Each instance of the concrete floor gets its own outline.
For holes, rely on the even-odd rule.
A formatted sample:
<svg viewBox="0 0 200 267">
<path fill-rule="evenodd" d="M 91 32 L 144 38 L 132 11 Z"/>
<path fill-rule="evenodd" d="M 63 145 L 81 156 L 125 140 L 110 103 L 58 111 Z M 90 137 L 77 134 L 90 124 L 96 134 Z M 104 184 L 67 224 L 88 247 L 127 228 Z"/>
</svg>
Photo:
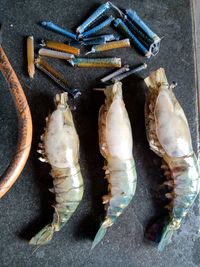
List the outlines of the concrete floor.
<svg viewBox="0 0 200 267">
<path fill-rule="evenodd" d="M 199 0 L 195 0 L 194 3 L 193 8 L 195 28 L 195 33 L 196 39 L 195 37 L 196 45 L 196 54 L 197 72 L 197 84 L 198 88 L 197 93 L 199 106 L 198 104 L 199 108 L 200 106 L 200 2 Z M 199 128 L 198 149 L 199 161 L 200 163 L 200 126 Z M 200 112 L 199 115 L 200 117 Z"/>
<path fill-rule="evenodd" d="M 43 20 L 51 20 L 60 25 L 72 30 L 84 20 L 99 4 L 99 0 L 54 0 L 48 1 L 36 0 L 0 1 L 0 16 L 4 25 L 3 46 L 20 80 L 28 100 L 32 114 L 34 130 L 32 150 L 26 166 L 21 176 L 11 190 L 0 202 L 0 267 L 8 267 L 47 267 L 114 267 L 200 267 L 199 198 L 195 203 L 179 231 L 174 234 L 172 243 L 161 254 L 157 250 L 157 245 L 144 239 L 144 230 L 150 219 L 158 212 L 159 208 L 156 196 L 158 186 L 163 179 L 163 174 L 160 169 L 160 161 L 156 155 L 150 151 L 146 138 L 144 122 L 144 105 L 146 88 L 142 79 L 147 76 L 149 72 L 164 66 L 170 83 L 174 80 L 178 82 L 175 93 L 186 113 L 190 127 L 195 151 L 197 151 L 198 139 L 196 97 L 197 89 L 195 85 L 193 49 L 192 44 L 192 27 L 189 0 L 115 0 L 114 3 L 125 8 L 134 8 L 146 22 L 148 22 L 159 36 L 164 36 L 161 45 L 161 50 L 157 57 L 148 62 L 149 68 L 144 72 L 124 80 L 123 85 L 124 98 L 133 130 L 134 154 L 138 176 L 138 183 L 135 197 L 124 213 L 108 232 L 104 239 L 94 251 L 90 253 L 91 244 L 103 210 L 101 197 L 107 192 L 102 169 L 103 159 L 99 153 L 97 129 L 98 110 L 104 99 L 103 94 L 94 92 L 92 88 L 99 86 L 98 79 L 111 71 L 103 69 L 75 69 L 69 66 L 63 61 L 51 61 L 67 78 L 72 85 L 81 89 L 82 95 L 79 99 L 70 102 L 71 106 L 76 106 L 73 115 L 80 138 L 81 150 L 80 164 L 84 179 L 85 189 L 83 200 L 78 209 L 66 226 L 60 232 L 55 234 L 51 244 L 40 248 L 33 253 L 33 248 L 29 246 L 28 241 L 32 236 L 51 220 L 53 211 L 51 207 L 53 196 L 48 190 L 51 186 L 51 180 L 48 166 L 39 162 L 37 153 L 38 143 L 43 130 L 46 116 L 53 107 L 53 96 L 61 90 L 38 70 L 33 81 L 28 78 L 26 69 L 25 46 L 26 36 L 31 34 L 35 35 L 36 43 L 42 38 L 53 39 L 60 41 L 67 41 L 63 37 L 47 30 L 37 24 Z M 17 139 L 17 117 L 10 93 L 2 76 L 0 76 L 1 91 L 0 104 L 0 164 L 0 174 L 4 171 L 14 153 Z M 134 48 L 119 51 L 123 62 L 133 66 L 147 60 L 136 52 Z M 100 55 L 105 56 L 118 56 L 119 52 L 111 51 Z M 107 28 L 109 32 L 115 32 L 114 28 Z M 200 8 L 200 1 L 197 0 L 197 7 Z M 198 25 L 200 25 L 200 19 L 198 15 Z M 200 28 L 197 35 L 200 36 Z M 198 45 L 200 51 L 200 41 Z"/>
<path fill-rule="evenodd" d="M 195 24 L 196 45 L 196 54 L 197 72 L 197 86 L 198 86 L 197 90 L 198 104 L 198 116 L 199 124 L 198 131 L 199 133 L 197 137 L 198 139 L 197 150 L 198 148 L 198 160 L 200 165 L 200 2 L 199 0 L 195 0 L 194 20 Z M 197 197 L 200 199 L 200 196 Z M 199 205 L 199 209 L 200 211 L 200 207 Z M 200 255 L 199 256 L 200 258 Z"/>
<path fill-rule="evenodd" d="M 196 26 L 197 30 L 196 28 L 197 35 L 196 33 L 197 39 L 197 57 L 198 73 L 198 77 L 199 75 L 198 79 L 199 89 L 200 91 L 200 1 L 198 0 L 196 0 Z"/>
</svg>

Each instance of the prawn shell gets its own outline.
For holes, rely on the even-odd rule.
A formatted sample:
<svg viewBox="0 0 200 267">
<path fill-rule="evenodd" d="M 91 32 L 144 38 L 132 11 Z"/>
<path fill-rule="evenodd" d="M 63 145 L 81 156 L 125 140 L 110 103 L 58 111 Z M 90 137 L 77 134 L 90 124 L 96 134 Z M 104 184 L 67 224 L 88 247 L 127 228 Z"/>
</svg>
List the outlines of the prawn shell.
<svg viewBox="0 0 200 267">
<path fill-rule="evenodd" d="M 53 166 L 57 168 L 70 168 L 74 166 L 74 164 L 78 162 L 79 152 L 79 139 L 76 131 L 74 125 L 72 116 L 70 111 L 68 107 L 65 111 L 58 109 L 54 111 L 50 117 L 48 122 L 47 129 L 44 134 L 44 141 L 45 155 L 49 163 Z"/>
<path fill-rule="evenodd" d="M 52 239 L 54 232 L 59 231 L 67 222 L 71 217 L 77 208 L 82 198 L 84 190 L 83 181 L 78 161 L 79 157 L 79 139 L 74 124 L 72 115 L 67 102 L 68 100 L 68 94 L 66 93 L 57 94 L 54 98 L 56 109 L 46 120 L 47 123 L 45 131 L 41 138 L 44 144 L 40 144 L 41 151 L 46 161 L 51 164 L 52 169 L 50 173 L 53 179 L 53 187 L 50 191 L 55 194 L 55 203 L 53 206 L 55 210 L 53 216 L 53 220 L 31 239 L 30 244 L 35 245 L 43 245 L 48 243 Z"/>
<path fill-rule="evenodd" d="M 107 113 L 106 120 L 106 126 L 105 130 L 106 140 L 108 151 L 110 156 L 114 158 L 120 156 L 120 160 L 127 160 L 132 158 L 132 149 L 133 145 L 132 138 L 132 132 L 129 118 L 125 106 L 124 102 L 122 98 L 122 85 L 120 81 L 114 85 L 109 88 L 108 86 L 104 93 L 107 94 L 108 100 L 111 96 L 109 94 L 114 95 L 112 102 Z"/>
<path fill-rule="evenodd" d="M 164 149 L 167 154 L 172 157 L 183 157 L 193 153 L 191 137 L 187 120 L 183 111 L 180 105 L 171 91 L 164 86 L 161 89 L 156 101 L 155 111 L 154 112 L 156 124 L 156 132 L 160 143 Z"/>
<path fill-rule="evenodd" d="M 181 226 L 181 222 L 185 217 L 192 206 L 199 192 L 200 186 L 200 179 L 198 161 L 193 151 L 191 137 L 188 123 L 184 112 L 172 91 L 173 86 L 169 86 L 164 69 L 160 68 L 145 79 L 145 82 L 149 89 L 149 94 L 146 103 L 145 114 L 147 135 L 150 146 L 153 151 L 163 159 L 164 163 L 161 167 L 165 171 L 164 175 L 168 178 L 167 185 L 170 185 L 170 192 L 165 194 L 165 195 L 170 201 L 166 207 L 168 210 L 168 215 L 164 213 L 164 217 L 149 226 L 145 235 L 151 240 L 159 243 L 158 250 L 162 251 L 166 245 L 170 243 L 174 230 L 177 230 Z"/>
<path fill-rule="evenodd" d="M 108 217 L 110 216 L 110 212 L 118 216 L 131 200 L 135 192 L 136 186 L 136 178 L 135 165 L 132 152 L 133 145 L 132 138 L 132 132 L 129 118 L 125 106 L 122 96 L 122 83 L 118 82 L 111 86 L 107 86 L 104 92 L 106 96 L 105 105 L 103 105 L 100 111 L 99 125 L 101 125 L 99 132 L 99 138 L 101 153 L 105 157 L 107 165 L 107 178 L 110 185 L 110 190 L 111 196 L 109 200 L 109 205 L 107 212 Z"/>
</svg>

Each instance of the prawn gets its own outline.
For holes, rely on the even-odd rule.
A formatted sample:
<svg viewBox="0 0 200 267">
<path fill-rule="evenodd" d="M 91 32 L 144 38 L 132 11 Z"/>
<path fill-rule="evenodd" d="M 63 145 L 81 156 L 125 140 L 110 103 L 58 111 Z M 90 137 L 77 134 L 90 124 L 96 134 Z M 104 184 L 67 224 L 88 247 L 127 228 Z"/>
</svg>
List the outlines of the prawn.
<svg viewBox="0 0 200 267">
<path fill-rule="evenodd" d="M 130 202 L 135 194 L 137 177 L 132 150 L 133 146 L 131 127 L 127 111 L 124 104 L 122 94 L 122 82 L 118 82 L 103 89 L 106 96 L 105 103 L 101 107 L 99 113 L 99 119 L 98 123 L 99 127 L 99 145 L 101 154 L 106 159 L 106 163 L 103 169 L 105 170 L 105 177 L 108 182 L 108 195 L 103 196 L 103 203 L 105 206 L 106 213 L 105 218 L 96 235 L 92 245 L 92 249 L 99 243 L 106 233 L 107 229 L 112 226 L 115 221 L 119 217 Z"/>
<path fill-rule="evenodd" d="M 48 243 L 52 238 L 55 231 L 59 231 L 66 223 L 70 218 L 78 206 L 83 196 L 83 181 L 78 160 L 79 160 L 79 139 L 74 124 L 71 112 L 67 103 L 68 97 L 68 93 L 63 93 L 55 95 L 55 101 L 56 109 L 47 119 L 46 128 L 44 133 L 41 137 L 42 143 L 39 144 L 40 149 L 37 151 L 43 155 L 40 160 L 44 162 L 48 162 L 52 168 L 50 173 L 53 179 L 53 187 L 50 191 L 54 193 L 56 202 L 54 206 L 55 211 L 53 217 L 53 221 L 42 229 L 39 233 L 30 240 L 30 245 L 42 245 Z"/>
<path fill-rule="evenodd" d="M 193 150 L 189 126 L 183 110 L 176 98 L 172 90 L 174 85 L 169 86 L 164 69 L 160 68 L 145 79 L 145 82 L 149 90 L 145 105 L 145 118 L 147 138 L 151 149 L 163 160 L 162 168 L 167 179 L 164 183 L 171 192 L 164 194 L 170 201 L 166 207 L 166 216 L 164 216 L 147 228 L 146 237 L 154 241 L 159 243 L 158 249 L 162 251 L 166 245 L 170 242 L 174 231 L 180 228 L 182 220 L 187 214 L 199 192 L 200 186 L 200 175 L 199 168 L 196 156 Z"/>
</svg>

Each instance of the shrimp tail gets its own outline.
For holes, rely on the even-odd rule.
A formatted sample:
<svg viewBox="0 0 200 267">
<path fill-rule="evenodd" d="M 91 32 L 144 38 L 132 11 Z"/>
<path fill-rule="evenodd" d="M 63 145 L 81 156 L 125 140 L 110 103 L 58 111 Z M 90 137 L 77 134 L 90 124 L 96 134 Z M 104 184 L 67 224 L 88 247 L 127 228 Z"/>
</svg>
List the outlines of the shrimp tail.
<svg viewBox="0 0 200 267">
<path fill-rule="evenodd" d="M 53 236 L 55 230 L 52 224 L 49 224 L 47 225 L 32 238 L 29 243 L 31 245 L 38 245 L 38 246 L 46 244 L 50 242 Z"/>
<path fill-rule="evenodd" d="M 167 246 L 171 241 L 171 237 L 172 239 L 173 231 L 176 230 L 172 228 L 171 225 L 172 224 L 168 224 L 164 229 L 162 234 L 161 239 L 158 246 L 158 251 L 163 251 L 166 245 Z"/>
<path fill-rule="evenodd" d="M 102 240 L 106 233 L 109 226 L 104 223 L 103 222 L 99 229 L 97 233 L 96 234 L 96 235 L 92 244 L 91 250 L 93 250 L 100 241 Z"/>
<path fill-rule="evenodd" d="M 173 233 L 174 229 L 171 218 L 170 218 L 169 215 L 165 216 L 164 216 L 158 219 L 152 224 L 148 227 L 147 228 L 145 235 L 145 237 L 154 242 L 159 243 L 158 250 L 162 252 L 165 247 L 165 246 L 169 244 L 171 240 Z"/>
</svg>

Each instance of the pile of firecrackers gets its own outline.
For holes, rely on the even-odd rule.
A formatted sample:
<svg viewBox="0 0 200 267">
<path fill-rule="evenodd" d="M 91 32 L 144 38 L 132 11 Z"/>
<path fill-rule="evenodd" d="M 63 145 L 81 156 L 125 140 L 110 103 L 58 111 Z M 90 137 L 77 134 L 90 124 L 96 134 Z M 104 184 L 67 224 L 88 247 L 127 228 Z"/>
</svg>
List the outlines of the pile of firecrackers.
<svg viewBox="0 0 200 267">
<path fill-rule="evenodd" d="M 45 57 L 68 60 L 67 61 L 72 67 L 90 68 L 116 68 L 118 69 L 114 72 L 101 79 L 101 83 L 114 83 L 140 71 L 147 68 L 147 64 L 145 63 L 130 69 L 128 65 L 122 65 L 121 58 L 117 57 L 101 58 L 97 58 L 79 57 L 80 53 L 81 47 L 91 47 L 91 50 L 84 55 L 86 55 L 121 48 L 125 48 L 133 45 L 139 53 L 148 58 L 149 58 L 158 54 L 160 46 L 160 39 L 131 8 L 124 11 L 110 2 L 106 2 L 105 4 L 100 5 L 94 13 L 76 29 L 76 33 L 70 32 L 56 25 L 52 22 L 42 21 L 41 25 L 47 29 L 63 35 L 71 40 L 70 42 L 64 43 L 48 40 L 42 40 L 37 58 L 35 58 L 34 49 L 34 39 L 32 35 L 27 38 L 27 50 L 28 72 L 30 78 L 33 78 L 35 73 L 35 66 L 49 77 L 60 86 L 63 90 L 68 92 L 71 96 L 76 97 L 80 94 L 79 90 L 70 87 L 65 77 L 56 69 L 45 60 Z M 113 34 L 96 35 L 96 33 L 112 24 L 125 38 L 120 40 L 120 36 Z M 104 15 L 110 9 L 114 11 L 117 15 L 117 18 L 111 15 L 106 17 Z"/>
</svg>

